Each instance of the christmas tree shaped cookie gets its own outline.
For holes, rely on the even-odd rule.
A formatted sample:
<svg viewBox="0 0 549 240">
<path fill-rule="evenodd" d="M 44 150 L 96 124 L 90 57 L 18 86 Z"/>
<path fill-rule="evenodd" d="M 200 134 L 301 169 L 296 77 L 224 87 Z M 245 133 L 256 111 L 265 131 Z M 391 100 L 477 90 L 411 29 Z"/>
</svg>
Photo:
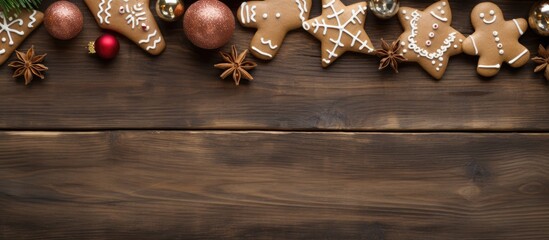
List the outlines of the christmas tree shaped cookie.
<svg viewBox="0 0 549 240">
<path fill-rule="evenodd" d="M 250 48 L 253 55 L 259 59 L 270 60 L 276 55 L 280 48 L 287 33 L 292 30 L 301 28 L 302 22 L 309 18 L 312 0 L 266 0 L 264 1 L 255 1 L 243 2 L 237 12 L 237 20 L 245 27 L 257 28 L 258 30 L 252 40 Z"/>
<path fill-rule="evenodd" d="M 405 7 L 400 8 L 398 16 L 401 23 L 404 29 L 404 33 L 399 38 L 400 42 L 403 46 L 400 51 L 406 59 L 411 62 L 417 62 L 421 66 L 432 76 L 437 79 L 441 79 L 448 66 L 449 57 L 462 53 L 462 44 L 465 38 L 461 33 L 451 27 L 452 15 L 449 4 L 446 0 L 442 0 L 433 4 L 423 11 L 411 8 Z"/>
<path fill-rule="evenodd" d="M 521 67 L 529 61 L 530 53 L 527 48 L 520 44 L 518 40 L 528 28 L 528 22 L 524 19 L 514 19 L 509 21 L 505 21 L 502 11 L 496 4 L 488 2 L 478 4 L 472 11 L 471 19 L 475 32 L 467 38 L 463 44 L 463 49 L 466 54 L 480 56 L 477 67 L 477 71 L 479 75 L 487 77 L 495 76 L 499 71 L 503 62 L 507 62 L 511 67 Z"/>
<path fill-rule="evenodd" d="M 21 13 L 8 16 L 2 11 L 0 11 L 0 65 L 2 65 L 11 55 L 17 48 L 29 35 L 29 34 L 41 24 L 43 20 L 43 13 L 35 10 L 23 10 Z"/>
<path fill-rule="evenodd" d="M 101 28 L 115 31 L 127 37 L 146 51 L 153 55 L 158 55 L 162 53 L 166 46 L 166 44 L 152 13 L 149 9 L 149 0 L 85 0 L 86 4 L 94 16 L 97 22 Z"/>
<path fill-rule="evenodd" d="M 366 16 L 367 2 L 362 2 L 346 6 L 339 0 L 322 0 L 322 15 L 316 18 L 303 22 L 303 28 L 321 41 L 322 59 L 322 66 L 327 67 L 343 54 L 347 51 L 351 51 L 369 54 L 375 54 L 374 49 L 369 37 L 364 30 L 364 25 Z"/>
</svg>

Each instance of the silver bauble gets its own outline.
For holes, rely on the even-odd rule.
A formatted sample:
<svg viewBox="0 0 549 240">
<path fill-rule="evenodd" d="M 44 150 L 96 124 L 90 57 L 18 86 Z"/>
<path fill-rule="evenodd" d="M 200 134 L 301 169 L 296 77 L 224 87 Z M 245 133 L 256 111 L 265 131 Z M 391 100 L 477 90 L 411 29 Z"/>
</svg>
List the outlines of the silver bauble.
<svg viewBox="0 0 549 240">
<path fill-rule="evenodd" d="M 383 19 L 388 19 L 396 15 L 399 9 L 399 0 L 369 0 L 369 7 L 376 17 Z"/>
<path fill-rule="evenodd" d="M 183 15 L 184 11 L 184 6 L 181 0 L 157 0 L 156 5 L 156 12 L 159 18 L 165 21 L 172 22 L 177 20 Z"/>
<path fill-rule="evenodd" d="M 549 36 L 549 1 L 545 0 L 543 1 L 539 1 L 534 4 L 530 10 L 529 17 L 528 21 L 531 28 L 537 33 L 543 36 Z"/>
</svg>

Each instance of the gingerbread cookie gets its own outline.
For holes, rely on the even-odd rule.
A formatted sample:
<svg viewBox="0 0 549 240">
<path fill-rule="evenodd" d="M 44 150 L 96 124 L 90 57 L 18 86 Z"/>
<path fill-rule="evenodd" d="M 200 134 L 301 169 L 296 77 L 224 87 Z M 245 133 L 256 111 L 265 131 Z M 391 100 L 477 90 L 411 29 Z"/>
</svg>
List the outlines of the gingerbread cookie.
<svg viewBox="0 0 549 240">
<path fill-rule="evenodd" d="M 308 20 L 303 23 L 303 28 L 311 34 L 321 41 L 322 59 L 322 66 L 327 67 L 346 51 L 350 51 L 368 54 L 375 54 L 374 49 L 369 37 L 364 30 L 364 26 L 366 15 L 367 5 L 366 1 L 347 6 L 343 4 L 340 0 L 322 0 L 323 8 L 321 16 Z"/>
<path fill-rule="evenodd" d="M 101 28 L 116 31 L 127 37 L 146 51 L 153 55 L 158 55 L 162 53 L 166 46 L 166 44 L 152 13 L 149 9 L 149 0 L 85 0 L 86 4 L 94 16 L 97 22 Z"/>
<path fill-rule="evenodd" d="M 449 4 L 446 0 L 442 0 L 433 4 L 423 11 L 412 8 L 404 7 L 400 8 L 398 15 L 400 22 L 404 28 L 404 32 L 399 38 L 402 47 L 400 51 L 409 62 L 416 62 L 421 66 L 432 76 L 437 79 L 441 79 L 445 72 L 449 62 L 449 57 L 462 53 L 462 44 L 465 38 L 461 33 L 451 27 L 452 15 Z"/>
<path fill-rule="evenodd" d="M 463 44 L 464 53 L 471 55 L 476 55 L 480 57 L 477 68 L 478 74 L 487 77 L 495 76 L 499 71 L 503 62 L 507 62 L 511 67 L 521 67 L 529 61 L 530 53 L 527 48 L 520 44 L 518 40 L 528 28 L 527 20 L 523 19 L 514 19 L 509 21 L 505 21 L 502 11 L 496 4 L 489 2 L 485 2 L 479 4 L 473 8 L 471 15 L 471 19 L 475 32 L 467 38 Z"/>
<path fill-rule="evenodd" d="M 20 14 L 15 14 L 11 17 L 6 15 L 3 11 L 0 11 L 0 65 L 2 65 L 11 55 L 16 49 L 29 35 L 29 34 L 41 24 L 43 20 L 43 13 L 35 10 L 22 10 Z"/>
<path fill-rule="evenodd" d="M 253 55 L 259 59 L 268 60 L 272 60 L 279 50 L 287 33 L 292 30 L 302 27 L 302 22 L 309 18 L 312 0 L 266 0 L 264 1 L 255 1 L 243 2 L 237 12 L 237 18 L 244 27 L 249 27 L 258 29 L 252 40 L 250 48 Z"/>
</svg>

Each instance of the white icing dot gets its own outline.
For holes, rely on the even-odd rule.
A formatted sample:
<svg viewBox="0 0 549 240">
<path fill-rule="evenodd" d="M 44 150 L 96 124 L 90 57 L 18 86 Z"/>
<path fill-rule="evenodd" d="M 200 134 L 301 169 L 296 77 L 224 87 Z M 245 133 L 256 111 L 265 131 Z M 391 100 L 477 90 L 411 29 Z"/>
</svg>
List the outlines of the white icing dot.
<svg viewBox="0 0 549 240">
<path fill-rule="evenodd" d="M 407 11 L 406 10 L 402 10 L 402 14 L 407 14 Z"/>
<path fill-rule="evenodd" d="M 458 47 L 458 45 L 454 45 L 454 48 L 457 49 Z"/>
<path fill-rule="evenodd" d="M 430 38 L 434 38 L 435 37 L 435 33 L 434 32 L 430 32 L 429 35 Z"/>
<path fill-rule="evenodd" d="M 492 15 L 495 15 L 495 11 L 494 10 L 490 10 L 489 14 L 490 12 L 490 15 L 494 16 Z"/>
<path fill-rule="evenodd" d="M 444 15 L 445 13 L 445 11 L 444 10 L 439 11 L 442 12 L 440 13 Z"/>
<path fill-rule="evenodd" d="M 9 17 L 8 20 L 11 21 L 14 19 L 11 17 Z"/>
<path fill-rule="evenodd" d="M 407 15 L 405 18 L 406 20 L 410 20 L 410 19 Z"/>
<path fill-rule="evenodd" d="M 442 62 L 444 59 L 443 57 L 439 57 L 438 60 Z"/>
<path fill-rule="evenodd" d="M 433 43 L 429 40 L 428 40 L 425 42 L 426 46 L 431 46 L 432 44 Z"/>
<path fill-rule="evenodd" d="M 438 66 L 436 69 L 437 72 L 441 70 L 440 69 Z"/>
<path fill-rule="evenodd" d="M 432 62 L 432 65 L 435 65 L 436 63 L 436 61 L 434 59 Z"/>
<path fill-rule="evenodd" d="M 464 40 L 463 39 L 459 39 L 459 42 L 462 43 L 463 43 Z"/>
<path fill-rule="evenodd" d="M 485 14 L 484 13 L 480 13 L 479 17 L 480 15 L 480 18 L 484 18 L 485 16 Z"/>
<path fill-rule="evenodd" d="M 504 53 L 504 50 L 500 50 L 499 53 L 501 55 L 505 54 Z"/>
<path fill-rule="evenodd" d="M 500 40 L 499 36 L 498 38 L 497 36 L 495 39 L 496 42 L 499 42 Z"/>
<path fill-rule="evenodd" d="M 432 25 L 432 28 L 436 30 L 439 28 L 439 25 L 435 23 L 435 24 Z"/>
<path fill-rule="evenodd" d="M 124 14 L 125 10 L 124 11 L 124 7 L 121 6 L 119 9 L 119 13 L 122 14 Z"/>
<path fill-rule="evenodd" d="M 493 31 L 493 35 L 496 36 L 498 36 L 499 33 L 497 31 Z"/>
<path fill-rule="evenodd" d="M 261 16 L 265 19 L 269 18 L 268 17 L 268 14 L 266 13 L 265 13 Z"/>
<path fill-rule="evenodd" d="M 440 62 L 439 67 L 442 67 L 443 65 L 443 63 L 441 63 Z"/>
<path fill-rule="evenodd" d="M 281 16 L 281 14 L 280 13 L 276 13 L 275 17 L 276 15 L 276 18 L 280 18 Z"/>
<path fill-rule="evenodd" d="M 405 54 L 409 51 L 405 50 L 407 49 L 403 49 L 402 53 L 403 52 Z"/>
<path fill-rule="evenodd" d="M 6 38 L 4 36 L 1 40 L 2 42 L 6 42 Z"/>
<path fill-rule="evenodd" d="M 446 6 L 447 5 L 446 2 L 442 2 L 442 6 Z"/>
<path fill-rule="evenodd" d="M 501 49 L 503 48 L 503 44 L 502 43 L 498 43 L 497 46 L 500 50 Z"/>
<path fill-rule="evenodd" d="M 401 43 L 402 46 L 405 46 L 406 44 L 403 40 Z"/>
<path fill-rule="evenodd" d="M 438 6 L 437 9 L 440 10 L 443 8 L 440 6 Z"/>
</svg>

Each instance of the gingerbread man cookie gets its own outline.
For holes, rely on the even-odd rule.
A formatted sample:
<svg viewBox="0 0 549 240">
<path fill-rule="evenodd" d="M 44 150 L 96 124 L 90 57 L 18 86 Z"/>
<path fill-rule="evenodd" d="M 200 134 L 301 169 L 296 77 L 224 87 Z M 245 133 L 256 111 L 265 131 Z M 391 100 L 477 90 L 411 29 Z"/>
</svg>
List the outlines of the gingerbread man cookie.
<svg viewBox="0 0 549 240">
<path fill-rule="evenodd" d="M 243 2 L 237 12 L 237 18 L 244 27 L 249 27 L 258 29 L 252 40 L 250 48 L 253 55 L 259 59 L 268 60 L 272 60 L 279 50 L 287 33 L 292 30 L 302 27 L 302 22 L 309 18 L 312 0 L 266 0 L 264 1 L 255 1 Z"/>
<path fill-rule="evenodd" d="M 528 28 L 526 19 L 514 19 L 509 21 L 505 21 L 502 11 L 496 4 L 489 2 L 485 2 L 479 4 L 473 8 L 471 15 L 471 19 L 475 32 L 466 39 L 463 45 L 464 53 L 471 55 L 476 55 L 480 56 L 477 68 L 478 74 L 487 77 L 495 76 L 499 71 L 503 62 L 507 62 L 511 67 L 521 67 L 529 61 L 530 53 L 527 48 L 520 44 L 518 40 Z"/>
<path fill-rule="evenodd" d="M 437 79 L 441 79 L 447 68 L 450 57 L 462 53 L 462 44 L 465 38 L 461 33 L 451 27 L 452 17 L 451 9 L 447 0 L 443 0 L 433 4 L 423 11 L 412 8 L 404 7 L 400 8 L 398 15 L 405 32 L 399 37 L 402 47 L 400 51 L 409 62 L 417 62 L 421 66 L 432 76 Z"/>
<path fill-rule="evenodd" d="M 149 0 L 85 0 L 86 4 L 94 16 L 97 22 L 101 28 L 116 31 L 127 37 L 146 51 L 153 55 L 158 55 L 162 53 L 166 46 L 166 44 L 152 13 L 149 9 Z"/>
<path fill-rule="evenodd" d="M 41 24 L 43 20 L 43 13 L 35 10 L 24 10 L 20 13 L 12 16 L 8 16 L 2 11 L 0 11 L 0 65 L 2 65 L 11 55 L 16 49 L 29 35 L 29 34 Z"/>
<path fill-rule="evenodd" d="M 346 6 L 339 0 L 322 0 L 322 15 L 316 18 L 311 19 L 303 23 L 303 28 L 311 34 L 321 41 L 322 59 L 322 66 L 327 67 L 346 51 L 350 51 L 368 54 L 375 54 L 374 49 L 369 37 L 364 29 L 364 25 L 366 16 L 367 2 L 362 2 Z"/>
</svg>

